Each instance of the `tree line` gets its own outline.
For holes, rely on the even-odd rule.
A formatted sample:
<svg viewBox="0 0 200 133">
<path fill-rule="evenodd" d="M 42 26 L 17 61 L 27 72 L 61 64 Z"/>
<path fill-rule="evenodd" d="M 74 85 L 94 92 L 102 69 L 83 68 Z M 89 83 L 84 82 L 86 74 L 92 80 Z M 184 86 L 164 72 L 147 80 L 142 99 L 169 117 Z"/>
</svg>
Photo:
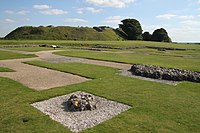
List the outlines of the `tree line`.
<svg viewBox="0 0 200 133">
<path fill-rule="evenodd" d="M 170 37 L 169 37 L 167 32 L 164 28 L 156 29 L 153 33 L 153 34 L 148 33 L 150 32 L 144 32 L 144 34 L 141 26 L 141 25 L 139 21 L 135 19 L 125 19 L 121 21 L 122 23 L 123 24 L 119 24 L 119 29 L 121 30 L 128 40 L 140 40 L 149 41 L 166 42 L 172 42 Z"/>
</svg>

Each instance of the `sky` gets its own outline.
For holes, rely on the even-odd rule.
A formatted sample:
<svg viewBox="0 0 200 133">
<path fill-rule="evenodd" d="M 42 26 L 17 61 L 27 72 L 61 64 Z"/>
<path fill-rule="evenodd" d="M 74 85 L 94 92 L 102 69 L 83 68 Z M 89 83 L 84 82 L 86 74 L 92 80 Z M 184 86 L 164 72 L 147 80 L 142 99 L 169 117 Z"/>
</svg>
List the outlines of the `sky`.
<svg viewBox="0 0 200 133">
<path fill-rule="evenodd" d="M 120 24 L 122 19 L 130 18 L 137 19 L 140 23 L 144 32 L 147 31 L 151 33 L 156 29 L 161 28 L 165 28 L 172 39 L 173 42 L 200 42 L 200 0 L 0 0 L 0 37 L 3 37 L 13 30 L 20 26 L 45 26 L 49 25 L 60 26 L 87 26 L 89 27 L 105 25 L 115 28 L 118 28 L 118 24 Z"/>
</svg>

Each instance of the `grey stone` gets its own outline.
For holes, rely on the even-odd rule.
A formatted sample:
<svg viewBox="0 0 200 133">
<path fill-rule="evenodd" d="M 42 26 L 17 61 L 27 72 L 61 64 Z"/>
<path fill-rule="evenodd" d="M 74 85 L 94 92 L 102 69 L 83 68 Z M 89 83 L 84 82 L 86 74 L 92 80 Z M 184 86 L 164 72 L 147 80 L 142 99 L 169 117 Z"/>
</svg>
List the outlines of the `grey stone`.
<svg viewBox="0 0 200 133">
<path fill-rule="evenodd" d="M 188 70 L 184 70 L 176 68 L 166 68 L 152 65 L 148 65 L 134 64 L 129 71 L 130 71 L 134 74 L 140 76 L 151 78 L 158 79 L 170 80 L 175 81 L 185 81 L 198 82 L 199 84 L 200 80 L 200 73 L 198 72 L 193 72 Z"/>
</svg>

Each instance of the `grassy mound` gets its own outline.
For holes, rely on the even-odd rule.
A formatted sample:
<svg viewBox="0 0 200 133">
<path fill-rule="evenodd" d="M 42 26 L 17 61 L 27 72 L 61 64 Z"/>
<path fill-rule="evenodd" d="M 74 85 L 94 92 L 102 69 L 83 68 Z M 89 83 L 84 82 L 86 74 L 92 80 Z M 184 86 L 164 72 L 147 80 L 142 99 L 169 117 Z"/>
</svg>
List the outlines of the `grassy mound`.
<svg viewBox="0 0 200 133">
<path fill-rule="evenodd" d="M 124 39 L 120 37 L 115 30 L 111 28 L 107 28 L 101 31 L 98 31 L 92 28 L 86 27 L 75 27 L 63 26 L 59 26 L 55 27 L 51 26 L 44 27 L 44 26 L 37 27 L 27 26 L 23 26 L 25 27 L 20 27 L 16 29 L 10 33 L 6 36 L 5 35 L 5 39 L 25 40 L 107 40 L 105 41 L 112 40 L 120 40 Z"/>
</svg>

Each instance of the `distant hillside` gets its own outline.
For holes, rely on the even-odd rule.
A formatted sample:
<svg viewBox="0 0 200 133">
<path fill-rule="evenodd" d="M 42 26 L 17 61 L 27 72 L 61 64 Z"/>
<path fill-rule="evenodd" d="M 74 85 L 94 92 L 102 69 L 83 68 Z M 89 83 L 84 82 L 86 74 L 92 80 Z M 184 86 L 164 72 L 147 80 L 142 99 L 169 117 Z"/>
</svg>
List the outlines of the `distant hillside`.
<svg viewBox="0 0 200 133">
<path fill-rule="evenodd" d="M 122 34 L 117 34 L 120 32 L 108 27 L 96 27 L 92 28 L 84 27 L 75 27 L 63 26 L 59 26 L 55 27 L 51 26 L 44 27 L 44 26 L 35 27 L 31 26 L 23 26 L 25 27 L 20 27 L 11 32 L 6 36 L 5 35 L 5 39 L 22 40 L 114 40 L 123 40 L 123 39 L 120 35 Z"/>
</svg>

